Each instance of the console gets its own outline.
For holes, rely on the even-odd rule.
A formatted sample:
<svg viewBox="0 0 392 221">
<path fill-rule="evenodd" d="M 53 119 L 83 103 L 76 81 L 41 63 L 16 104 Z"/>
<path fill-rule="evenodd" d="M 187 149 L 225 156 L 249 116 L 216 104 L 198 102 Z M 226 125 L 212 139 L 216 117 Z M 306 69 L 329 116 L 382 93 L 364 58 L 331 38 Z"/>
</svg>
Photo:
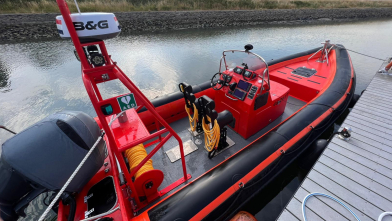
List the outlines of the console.
<svg viewBox="0 0 392 221">
<path fill-rule="evenodd" d="M 270 85 L 257 76 L 256 73 L 262 73 L 262 70 L 251 71 L 244 80 L 244 74 L 247 74 L 248 69 L 237 67 L 235 68 L 224 71 L 221 76 L 222 81 L 228 83 L 219 90 L 216 90 L 215 100 L 216 108 L 218 112 L 225 110 L 230 111 L 233 115 L 235 124 L 230 126 L 239 134 L 246 139 L 258 132 L 280 116 L 284 111 L 290 89 L 276 82 L 270 81 Z M 229 83 L 233 86 L 230 90 Z"/>
</svg>

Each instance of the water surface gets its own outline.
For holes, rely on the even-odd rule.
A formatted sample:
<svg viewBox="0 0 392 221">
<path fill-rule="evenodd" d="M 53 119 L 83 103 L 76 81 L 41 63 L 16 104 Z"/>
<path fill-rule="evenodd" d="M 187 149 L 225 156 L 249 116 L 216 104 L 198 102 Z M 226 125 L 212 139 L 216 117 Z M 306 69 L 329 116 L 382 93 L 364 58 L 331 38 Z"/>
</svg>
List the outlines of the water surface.
<svg viewBox="0 0 392 221">
<path fill-rule="evenodd" d="M 314 25 L 292 25 L 244 27 L 213 29 L 181 30 L 150 33 L 137 33 L 130 35 L 122 35 L 118 38 L 107 41 L 108 51 L 123 70 L 150 99 L 158 96 L 176 91 L 178 83 L 184 81 L 191 84 L 196 84 L 206 81 L 218 70 L 221 53 L 223 49 L 242 49 L 247 42 L 254 45 L 254 52 L 260 54 L 267 60 L 278 58 L 317 47 L 326 39 L 330 39 L 332 43 L 340 43 L 350 49 L 383 58 L 391 55 L 392 41 L 390 41 L 392 20 L 379 20 L 350 23 L 324 24 Z M 96 115 L 85 91 L 81 78 L 79 62 L 74 58 L 72 42 L 58 39 L 49 41 L 0 44 L 0 125 L 5 125 L 14 130 L 19 131 L 50 114 L 63 110 L 81 110 L 93 116 Z M 357 75 L 357 93 L 363 90 L 381 64 L 381 61 L 350 53 Z M 125 88 L 120 86 L 116 83 L 104 83 L 104 93 L 108 96 L 126 92 Z M 0 143 L 4 142 L 11 135 L 0 130 Z"/>
</svg>

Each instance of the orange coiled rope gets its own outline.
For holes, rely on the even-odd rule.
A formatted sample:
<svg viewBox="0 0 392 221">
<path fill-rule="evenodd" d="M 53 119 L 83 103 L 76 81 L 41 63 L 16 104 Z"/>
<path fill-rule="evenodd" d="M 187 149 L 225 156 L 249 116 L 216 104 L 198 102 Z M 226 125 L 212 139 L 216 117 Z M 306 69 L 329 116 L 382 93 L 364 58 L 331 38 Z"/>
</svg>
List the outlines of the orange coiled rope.
<svg viewBox="0 0 392 221">
<path fill-rule="evenodd" d="M 195 104 L 193 104 L 193 113 L 194 111 L 193 118 L 190 113 L 191 113 L 191 108 L 188 108 L 186 104 L 185 107 L 185 109 L 189 117 L 189 121 L 191 130 L 194 131 L 196 130 L 197 125 L 198 113 L 198 109 L 197 109 Z"/>
<path fill-rule="evenodd" d="M 211 118 L 207 116 L 206 115 L 206 119 L 210 122 L 209 124 L 206 124 L 205 121 L 204 116 L 202 122 L 202 127 L 204 132 L 205 142 L 205 146 L 208 151 L 209 152 L 210 152 L 217 147 L 218 147 L 220 139 L 220 128 L 216 118 L 215 120 L 213 129 L 211 126 Z"/>
<path fill-rule="evenodd" d="M 128 160 L 130 168 L 131 171 L 138 166 L 141 161 L 147 156 L 147 153 L 142 143 L 138 145 L 133 147 L 132 148 L 125 151 L 125 156 Z M 135 179 L 136 179 L 146 172 L 154 169 L 153 166 L 153 161 L 150 159 L 137 171 L 135 175 Z"/>
</svg>

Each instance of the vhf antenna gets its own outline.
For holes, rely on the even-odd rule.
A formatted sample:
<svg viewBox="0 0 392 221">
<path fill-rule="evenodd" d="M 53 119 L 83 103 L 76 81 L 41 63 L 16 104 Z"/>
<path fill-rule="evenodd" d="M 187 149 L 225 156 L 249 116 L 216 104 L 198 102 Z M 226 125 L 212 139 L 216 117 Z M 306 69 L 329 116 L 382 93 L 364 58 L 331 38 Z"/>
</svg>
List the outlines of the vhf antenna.
<svg viewBox="0 0 392 221">
<path fill-rule="evenodd" d="M 80 15 L 81 13 L 79 7 L 76 0 L 74 0 L 76 7 L 79 13 Z"/>
</svg>

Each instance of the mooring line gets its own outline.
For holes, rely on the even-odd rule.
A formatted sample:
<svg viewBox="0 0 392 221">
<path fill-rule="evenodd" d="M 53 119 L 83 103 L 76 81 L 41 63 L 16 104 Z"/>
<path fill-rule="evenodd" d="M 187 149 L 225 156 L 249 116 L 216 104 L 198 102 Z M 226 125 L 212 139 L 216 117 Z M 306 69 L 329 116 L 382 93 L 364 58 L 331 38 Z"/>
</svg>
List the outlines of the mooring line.
<svg viewBox="0 0 392 221">
<path fill-rule="evenodd" d="M 358 52 L 353 50 L 349 49 L 336 45 L 334 45 L 340 48 L 345 49 L 345 50 L 353 52 L 361 55 L 375 59 L 383 61 L 386 61 L 386 59 L 383 59 L 372 56 Z"/>
</svg>

